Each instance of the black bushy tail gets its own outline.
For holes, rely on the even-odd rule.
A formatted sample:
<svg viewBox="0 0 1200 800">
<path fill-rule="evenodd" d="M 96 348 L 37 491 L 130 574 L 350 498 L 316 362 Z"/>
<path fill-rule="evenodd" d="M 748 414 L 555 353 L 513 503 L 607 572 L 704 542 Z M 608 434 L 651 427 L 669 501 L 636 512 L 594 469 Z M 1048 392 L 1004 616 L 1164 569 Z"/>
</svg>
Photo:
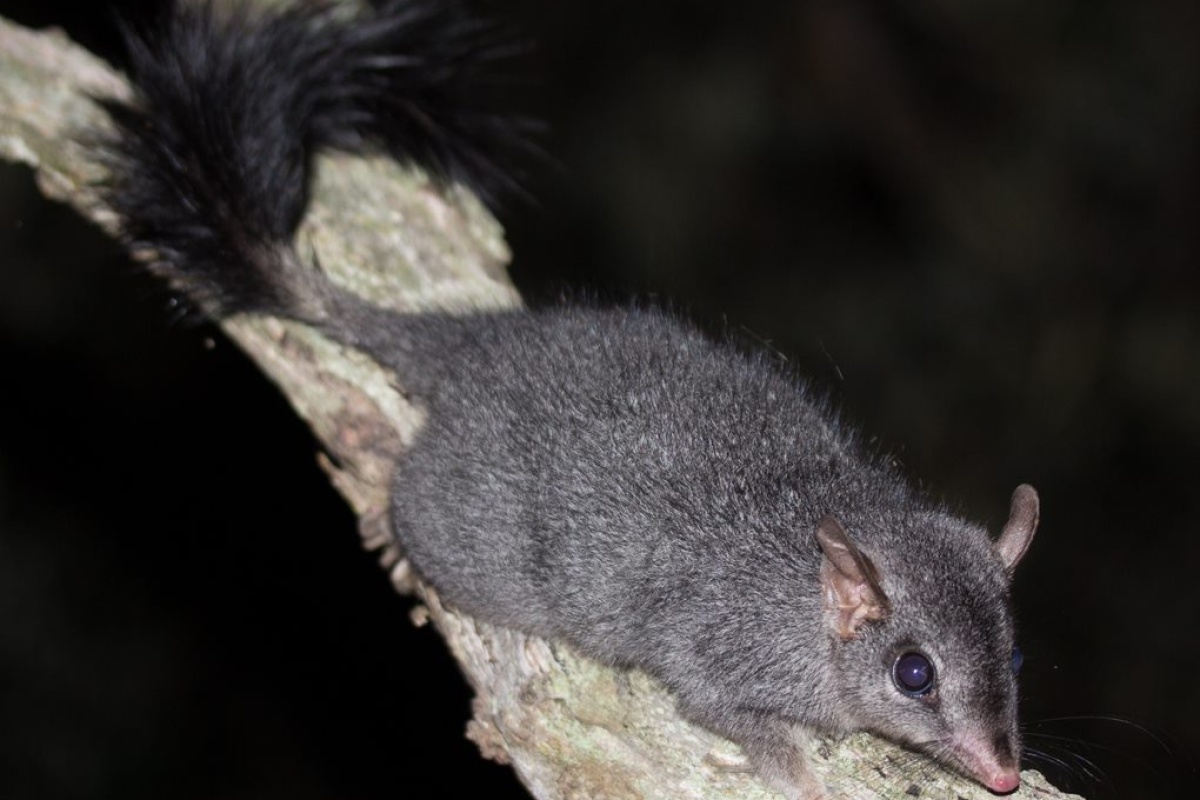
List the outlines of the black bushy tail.
<svg viewBox="0 0 1200 800">
<path fill-rule="evenodd" d="M 291 243 L 306 205 L 312 153 L 325 146 L 354 151 L 380 149 L 422 166 L 438 179 L 462 181 L 485 194 L 506 182 L 498 162 L 520 142 L 520 126 L 497 112 L 489 94 L 496 88 L 494 64 L 513 54 L 515 38 L 469 15 L 458 0 L 388 0 L 369 12 L 330 2 L 308 3 L 280 11 L 239 10 L 219 15 L 206 0 L 176 3 L 164 21 L 148 32 L 126 32 L 131 76 L 137 95 L 131 103 L 104 101 L 117 132 L 106 144 L 114 175 L 105 189 L 107 200 L 123 219 L 123 232 L 133 248 L 156 252 L 155 269 L 213 316 L 254 310 L 320 324 L 326 321 L 334 291 L 317 269 L 299 262 Z"/>
</svg>

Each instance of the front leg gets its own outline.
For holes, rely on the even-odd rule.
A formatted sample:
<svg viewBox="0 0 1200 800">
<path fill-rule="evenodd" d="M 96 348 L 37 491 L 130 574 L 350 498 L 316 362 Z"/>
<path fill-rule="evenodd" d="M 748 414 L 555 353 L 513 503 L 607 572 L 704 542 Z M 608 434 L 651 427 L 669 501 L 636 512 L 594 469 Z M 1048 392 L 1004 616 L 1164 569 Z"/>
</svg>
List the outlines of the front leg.
<svg viewBox="0 0 1200 800">
<path fill-rule="evenodd" d="M 822 781 L 813 772 L 807 749 L 809 736 L 802 728 L 779 721 L 760 723 L 760 729 L 748 735 L 731 739 L 739 744 L 762 781 L 789 800 L 828 800 L 829 796 Z"/>
<path fill-rule="evenodd" d="M 726 708 L 715 714 L 689 707 L 680 707 L 685 716 L 741 746 L 751 766 L 763 782 L 788 800 L 829 800 L 829 796 L 822 781 L 814 774 L 808 754 L 809 735 L 804 728 L 790 724 L 778 719 L 762 717 L 748 712 L 731 714 Z"/>
</svg>

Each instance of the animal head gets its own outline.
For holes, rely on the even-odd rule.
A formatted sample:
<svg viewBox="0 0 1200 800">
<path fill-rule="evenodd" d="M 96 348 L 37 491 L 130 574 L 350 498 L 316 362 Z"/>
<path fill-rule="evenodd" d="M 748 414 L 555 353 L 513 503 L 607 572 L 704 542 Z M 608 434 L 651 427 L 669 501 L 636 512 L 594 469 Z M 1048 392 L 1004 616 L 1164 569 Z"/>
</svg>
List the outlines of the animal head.
<svg viewBox="0 0 1200 800">
<path fill-rule="evenodd" d="M 817 524 L 816 537 L 822 551 L 821 582 L 828 631 L 834 639 L 834 672 L 848 726 L 874 732 L 929 755 L 998 792 L 1009 792 L 1019 785 L 1016 671 L 1020 666 L 1008 596 L 1011 575 L 1032 541 L 1038 523 L 1039 501 L 1034 488 L 1023 484 L 1014 492 L 1009 519 L 994 541 L 980 528 L 946 513 L 914 512 L 868 524 L 886 527 L 859 534 L 829 516 Z"/>
</svg>

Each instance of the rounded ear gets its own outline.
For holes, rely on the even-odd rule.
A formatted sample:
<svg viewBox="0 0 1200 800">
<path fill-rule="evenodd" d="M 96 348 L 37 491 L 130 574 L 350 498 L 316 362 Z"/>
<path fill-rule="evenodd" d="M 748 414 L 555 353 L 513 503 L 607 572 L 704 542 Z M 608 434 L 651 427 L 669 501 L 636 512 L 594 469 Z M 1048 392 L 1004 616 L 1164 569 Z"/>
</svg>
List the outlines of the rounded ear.
<svg viewBox="0 0 1200 800">
<path fill-rule="evenodd" d="M 1007 570 L 1011 574 L 1028 549 L 1038 526 L 1040 510 L 1039 496 L 1036 490 L 1028 484 L 1020 484 L 1014 492 L 1012 498 L 1009 518 L 995 543 L 996 547 Z"/>
<path fill-rule="evenodd" d="M 836 634 L 843 640 L 852 639 L 865 621 L 885 618 L 890 611 L 890 604 L 880 585 L 877 569 L 867 556 L 857 547 L 839 523 L 830 515 L 819 520 L 816 533 L 817 540 L 823 552 L 823 559 L 820 574 L 826 607 L 832 614 L 832 622 Z"/>
</svg>

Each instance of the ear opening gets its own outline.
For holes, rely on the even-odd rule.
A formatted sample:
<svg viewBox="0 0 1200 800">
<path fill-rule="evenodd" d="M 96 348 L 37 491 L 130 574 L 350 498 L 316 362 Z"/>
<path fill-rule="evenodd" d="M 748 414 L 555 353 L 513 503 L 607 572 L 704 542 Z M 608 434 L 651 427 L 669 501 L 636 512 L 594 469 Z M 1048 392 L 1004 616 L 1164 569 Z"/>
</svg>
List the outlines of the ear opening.
<svg viewBox="0 0 1200 800">
<path fill-rule="evenodd" d="M 878 572 L 874 564 L 855 544 L 838 521 L 831 516 L 825 516 L 817 524 L 816 538 L 824 554 L 820 574 L 826 608 L 831 612 L 832 625 L 837 636 L 845 641 L 854 638 L 860 627 L 868 621 L 883 619 L 891 612 L 890 603 L 880 584 Z"/>
<path fill-rule="evenodd" d="M 1029 548 L 1038 526 L 1040 515 L 1040 501 L 1037 491 L 1029 484 L 1021 484 L 1015 490 L 1012 497 L 1009 518 L 996 541 L 995 546 L 1007 570 L 1011 574 Z"/>
</svg>

